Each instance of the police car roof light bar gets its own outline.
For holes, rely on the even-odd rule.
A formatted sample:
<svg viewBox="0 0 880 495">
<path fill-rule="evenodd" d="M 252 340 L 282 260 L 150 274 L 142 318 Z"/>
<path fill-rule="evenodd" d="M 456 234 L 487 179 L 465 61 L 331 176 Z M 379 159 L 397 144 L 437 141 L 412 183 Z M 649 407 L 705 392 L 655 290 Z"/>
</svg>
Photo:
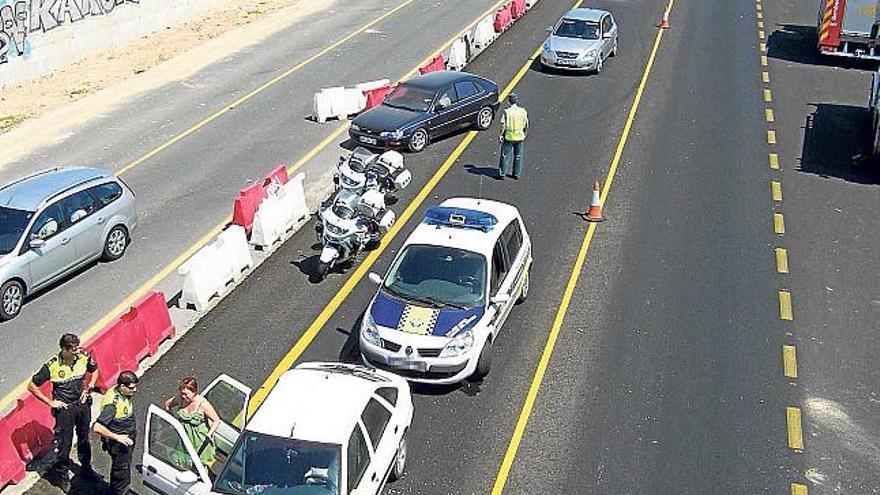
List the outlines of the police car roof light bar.
<svg viewBox="0 0 880 495">
<path fill-rule="evenodd" d="M 497 223 L 497 218 L 489 213 L 463 208 L 436 206 L 430 206 L 425 214 L 424 222 L 429 225 L 477 229 L 486 232 L 490 231 Z"/>
</svg>

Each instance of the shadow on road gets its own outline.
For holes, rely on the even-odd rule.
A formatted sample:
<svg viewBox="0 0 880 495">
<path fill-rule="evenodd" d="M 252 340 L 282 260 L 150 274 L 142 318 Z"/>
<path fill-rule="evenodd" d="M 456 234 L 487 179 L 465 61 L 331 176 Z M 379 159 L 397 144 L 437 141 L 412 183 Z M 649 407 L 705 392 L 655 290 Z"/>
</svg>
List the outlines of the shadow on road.
<svg viewBox="0 0 880 495">
<path fill-rule="evenodd" d="M 820 54 L 817 47 L 818 42 L 816 30 L 816 26 L 788 24 L 778 24 L 773 32 L 769 34 L 767 45 L 767 57 L 803 64 L 837 67 L 847 69 L 876 71 L 877 63 L 873 61 L 842 57 L 838 57 Z"/>
<path fill-rule="evenodd" d="M 848 105 L 826 104 L 813 104 L 816 108 L 807 118 L 805 125 L 805 134 L 799 171 L 826 177 L 835 177 L 851 182 L 865 184 L 880 184 L 880 164 L 870 161 L 872 139 L 871 130 L 871 116 L 868 108 Z"/>
</svg>

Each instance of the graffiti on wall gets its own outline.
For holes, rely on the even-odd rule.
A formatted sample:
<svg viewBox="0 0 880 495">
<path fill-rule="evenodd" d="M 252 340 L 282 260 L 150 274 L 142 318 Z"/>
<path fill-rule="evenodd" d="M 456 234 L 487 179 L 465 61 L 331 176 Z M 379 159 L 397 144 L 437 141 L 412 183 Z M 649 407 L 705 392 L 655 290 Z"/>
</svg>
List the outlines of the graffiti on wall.
<svg viewBox="0 0 880 495">
<path fill-rule="evenodd" d="M 30 38 L 68 24 L 78 23 L 92 16 L 100 16 L 112 13 L 118 6 L 131 3 L 139 4 L 141 0 L 0 0 L 0 64 L 8 63 L 10 57 L 18 56 L 26 58 L 30 56 Z"/>
</svg>

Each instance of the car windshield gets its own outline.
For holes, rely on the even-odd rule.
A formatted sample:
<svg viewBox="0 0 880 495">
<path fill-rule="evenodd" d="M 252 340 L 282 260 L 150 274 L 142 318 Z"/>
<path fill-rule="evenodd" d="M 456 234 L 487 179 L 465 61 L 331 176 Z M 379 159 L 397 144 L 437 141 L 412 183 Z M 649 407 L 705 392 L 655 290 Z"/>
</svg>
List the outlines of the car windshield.
<svg viewBox="0 0 880 495">
<path fill-rule="evenodd" d="M 383 104 L 393 107 L 419 112 L 427 112 L 434 97 L 434 92 L 423 88 L 402 84 L 389 95 Z"/>
<path fill-rule="evenodd" d="M 566 19 L 562 19 L 554 32 L 554 35 L 562 37 L 582 39 L 593 40 L 599 39 L 599 25 L 594 22 L 580 20 Z"/>
<path fill-rule="evenodd" d="M 214 483 L 214 491 L 225 494 L 240 495 L 339 495 L 340 455 L 341 449 L 340 445 L 311 442 L 245 431 L 241 436 L 220 475 Z"/>
<path fill-rule="evenodd" d="M 409 245 L 403 252 L 391 269 L 383 285 L 389 292 L 402 298 L 430 304 L 447 305 L 462 307 L 474 307 L 483 305 L 484 301 L 486 274 L 486 258 L 480 254 L 456 248 L 424 245 Z"/>
<path fill-rule="evenodd" d="M 0 255 L 8 254 L 14 250 L 19 240 L 25 231 L 33 215 L 33 212 L 22 210 L 0 207 Z"/>
</svg>

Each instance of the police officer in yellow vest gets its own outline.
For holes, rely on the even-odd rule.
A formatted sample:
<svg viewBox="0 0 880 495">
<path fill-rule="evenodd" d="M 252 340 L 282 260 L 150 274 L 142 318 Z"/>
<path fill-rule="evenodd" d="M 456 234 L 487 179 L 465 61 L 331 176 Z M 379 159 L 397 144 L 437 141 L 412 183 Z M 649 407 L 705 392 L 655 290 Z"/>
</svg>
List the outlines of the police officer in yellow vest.
<svg viewBox="0 0 880 495">
<path fill-rule="evenodd" d="M 101 411 L 93 428 L 96 433 L 102 437 L 102 444 L 105 451 L 110 455 L 112 460 L 110 478 L 111 493 L 115 495 L 123 495 L 127 493 L 131 478 L 131 462 L 133 447 L 136 437 L 136 425 L 133 406 L 131 398 L 137 389 L 138 378 L 132 371 L 124 371 L 119 374 L 116 386 L 110 389 L 104 397 L 101 406 Z"/>
<path fill-rule="evenodd" d="M 524 150 L 524 143 L 528 130 L 529 124 L 527 110 L 517 105 L 518 97 L 514 92 L 508 96 L 509 107 L 502 112 L 500 141 L 502 145 L 499 169 L 499 175 L 502 180 L 511 170 L 511 158 L 513 161 L 513 165 L 511 177 L 518 180 L 521 173 Z"/>
<path fill-rule="evenodd" d="M 38 399 L 50 407 L 55 418 L 54 439 L 55 463 L 50 471 L 50 475 L 56 476 L 59 487 L 66 492 L 69 488 L 70 453 L 74 430 L 77 437 L 77 452 L 80 463 L 80 474 L 84 477 L 97 481 L 101 478 L 93 471 L 91 465 L 91 450 L 89 440 L 89 430 L 91 418 L 91 398 L 89 394 L 94 387 L 98 376 L 98 366 L 90 356 L 81 350 L 79 338 L 73 334 L 64 334 L 59 341 L 60 352 L 47 361 L 33 377 L 28 385 L 28 390 Z M 38 388 L 48 381 L 53 382 L 51 399 Z M 85 375 L 91 374 L 88 385 L 84 387 Z"/>
</svg>

